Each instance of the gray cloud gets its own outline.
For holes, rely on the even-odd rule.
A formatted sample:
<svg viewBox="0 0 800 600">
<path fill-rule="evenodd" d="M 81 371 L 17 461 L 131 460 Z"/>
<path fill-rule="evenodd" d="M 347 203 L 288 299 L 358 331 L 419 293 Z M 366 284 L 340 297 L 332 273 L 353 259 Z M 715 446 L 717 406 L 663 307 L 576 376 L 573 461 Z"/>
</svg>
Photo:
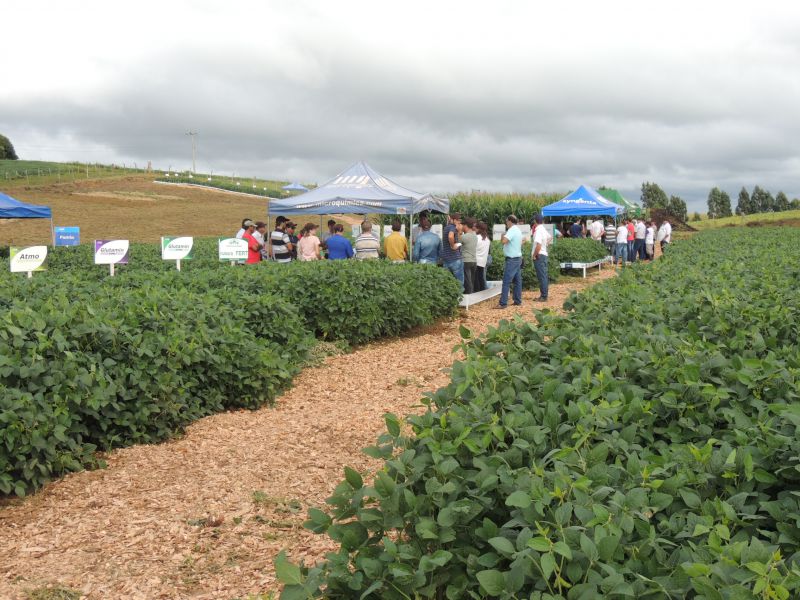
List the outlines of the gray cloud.
<svg viewBox="0 0 800 600">
<path fill-rule="evenodd" d="M 451 30 L 438 41 L 435 22 L 416 32 L 391 28 L 389 19 L 326 22 L 330 15 L 308 4 L 278 4 L 276 26 L 301 21 L 282 33 L 267 28 L 265 40 L 225 32 L 233 17 L 208 2 L 190 5 L 208 21 L 220 20 L 222 28 L 170 41 L 153 34 L 152 47 L 122 61 L 113 51 L 86 61 L 104 77 L 86 93 L 59 85 L 34 91 L 0 90 L 0 130 L 11 137 L 20 153 L 29 158 L 153 163 L 159 167 L 187 168 L 190 164 L 189 128 L 198 130 L 199 170 L 322 182 L 357 159 L 364 159 L 397 181 L 419 189 L 445 192 L 473 188 L 504 190 L 567 191 L 582 183 L 616 186 L 634 200 L 643 181 L 657 181 L 667 192 L 684 196 L 692 210 L 703 210 L 709 188 L 718 184 L 734 197 L 742 185 L 757 185 L 800 197 L 797 175 L 800 89 L 796 11 L 755 19 L 730 7 L 742 41 L 732 41 L 725 30 L 714 30 L 712 20 L 692 25 L 697 29 L 673 31 L 680 19 L 653 29 L 653 36 L 675 35 L 673 41 L 650 42 L 646 35 L 585 40 L 586 23 L 573 39 L 550 34 L 541 44 L 523 37 L 538 33 L 515 23 L 507 39 L 496 32 L 483 42 L 478 19 L 461 36 Z M 376 37 L 375 22 L 387 27 L 386 37 Z M 497 16 L 487 16 L 489 27 L 503 25 Z M 619 36 L 626 24 L 618 24 L 607 35 Z M 549 15 L 560 22 L 571 15 Z"/>
</svg>

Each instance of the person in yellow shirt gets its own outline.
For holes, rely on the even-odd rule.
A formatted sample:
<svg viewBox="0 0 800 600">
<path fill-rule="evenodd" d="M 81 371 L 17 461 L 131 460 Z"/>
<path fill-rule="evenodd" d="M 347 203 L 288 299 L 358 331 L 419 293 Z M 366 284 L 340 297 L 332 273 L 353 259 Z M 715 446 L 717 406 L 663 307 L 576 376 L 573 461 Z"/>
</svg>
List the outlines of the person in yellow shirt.
<svg viewBox="0 0 800 600">
<path fill-rule="evenodd" d="M 408 244 L 405 236 L 400 233 L 401 227 L 399 220 L 392 221 L 392 232 L 384 241 L 384 252 L 387 258 L 394 262 L 403 262 L 408 260 Z"/>
</svg>

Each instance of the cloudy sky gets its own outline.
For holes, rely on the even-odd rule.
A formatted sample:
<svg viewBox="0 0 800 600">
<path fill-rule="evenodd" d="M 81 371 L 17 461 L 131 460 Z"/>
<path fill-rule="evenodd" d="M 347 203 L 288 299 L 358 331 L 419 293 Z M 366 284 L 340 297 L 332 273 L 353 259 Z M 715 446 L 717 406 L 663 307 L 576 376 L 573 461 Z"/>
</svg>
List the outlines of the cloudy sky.
<svg viewBox="0 0 800 600">
<path fill-rule="evenodd" d="M 191 167 L 190 129 L 198 131 L 197 170 L 321 183 L 360 158 L 399 183 L 424 191 L 449 192 L 474 188 L 503 191 L 568 191 L 583 183 L 616 187 L 638 201 L 642 181 L 657 181 L 668 194 L 682 195 L 691 210 L 703 210 L 709 188 L 718 184 L 735 198 L 743 184 L 800 195 L 800 2 L 503 1 L 266 1 L 262 3 L 194 1 L 108 3 L 91 1 L 78 3 L 4 0 L 0 98 L 0 132 L 11 138 L 21 158 L 146 164 L 183 170 Z"/>
</svg>

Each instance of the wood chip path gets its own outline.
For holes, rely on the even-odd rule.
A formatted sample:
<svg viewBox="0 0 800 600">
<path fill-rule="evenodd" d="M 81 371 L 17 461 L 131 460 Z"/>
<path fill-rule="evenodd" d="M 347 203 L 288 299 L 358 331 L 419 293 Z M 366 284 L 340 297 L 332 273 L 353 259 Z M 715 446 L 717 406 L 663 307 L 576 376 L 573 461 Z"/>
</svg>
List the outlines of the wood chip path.
<svg viewBox="0 0 800 600">
<path fill-rule="evenodd" d="M 360 452 L 384 430 L 383 416 L 387 411 L 402 415 L 421 411 L 421 394 L 447 384 L 460 323 L 477 332 L 515 314 L 532 320 L 535 293 L 525 292 L 522 306 L 496 312 L 491 301 L 474 307 L 457 318 L 399 337 L 366 345 L 350 354 L 326 359 L 322 366 L 306 369 L 273 408 L 226 413 L 205 418 L 190 426 L 183 438 L 157 445 L 142 445 L 110 452 L 106 469 L 72 474 L 23 500 L 6 500 L 0 507 L 0 598 L 28 598 L 31 591 L 56 585 L 75 590 L 90 599 L 155 599 L 168 598 L 233 599 L 278 590 L 272 566 L 275 554 L 286 548 L 290 557 L 312 563 L 333 547 L 325 539 L 302 530 L 307 508 L 321 505 L 342 477 L 345 464 L 367 473 L 380 465 Z M 570 290 L 581 290 L 614 274 L 612 269 L 588 277 L 552 286 L 548 308 L 559 309 Z"/>
</svg>

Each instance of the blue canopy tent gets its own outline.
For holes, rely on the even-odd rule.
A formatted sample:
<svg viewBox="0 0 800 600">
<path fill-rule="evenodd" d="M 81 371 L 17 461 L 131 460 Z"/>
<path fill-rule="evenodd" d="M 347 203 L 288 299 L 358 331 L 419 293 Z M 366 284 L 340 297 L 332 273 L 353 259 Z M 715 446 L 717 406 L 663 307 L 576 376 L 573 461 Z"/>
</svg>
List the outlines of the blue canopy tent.
<svg viewBox="0 0 800 600">
<path fill-rule="evenodd" d="M 50 219 L 51 229 L 51 235 L 53 239 L 53 243 L 55 243 L 55 234 L 53 228 L 52 213 L 50 207 L 27 204 L 17 200 L 1 192 L 0 193 L 0 218 L 35 218 Z"/>
<path fill-rule="evenodd" d="M 310 189 L 296 182 L 293 182 L 281 188 L 286 191 L 300 191 L 305 192 Z"/>
<path fill-rule="evenodd" d="M 359 214 L 387 214 L 408 215 L 413 224 L 413 215 L 425 211 L 435 211 L 445 213 L 449 212 L 449 199 L 413 191 L 390 180 L 373 169 L 363 161 L 359 161 L 340 173 L 328 182 L 308 192 L 284 199 L 271 201 L 268 206 L 267 222 L 271 213 L 294 215 L 322 215 L 352 213 Z"/>
<path fill-rule="evenodd" d="M 581 185 L 578 189 L 555 203 L 545 206 L 542 210 L 542 216 L 574 216 L 605 215 L 615 217 L 626 212 L 626 208 L 609 201 L 592 188 L 588 186 Z"/>
</svg>

